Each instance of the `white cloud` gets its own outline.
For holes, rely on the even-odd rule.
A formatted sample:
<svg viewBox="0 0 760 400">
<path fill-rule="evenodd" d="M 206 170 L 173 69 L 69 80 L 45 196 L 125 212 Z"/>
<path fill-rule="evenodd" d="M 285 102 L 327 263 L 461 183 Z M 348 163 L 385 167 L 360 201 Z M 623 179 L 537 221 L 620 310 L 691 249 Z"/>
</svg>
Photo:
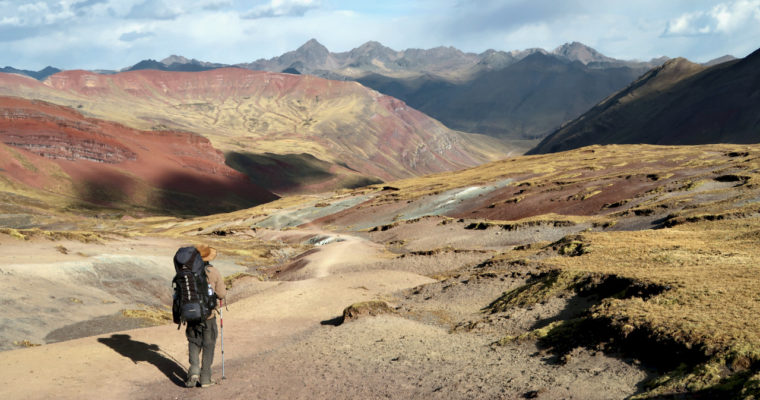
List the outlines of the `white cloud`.
<svg viewBox="0 0 760 400">
<path fill-rule="evenodd" d="M 3 17 L 0 21 L 0 25 L 20 25 L 21 23 L 20 19 L 16 16 L 11 16 L 13 17 Z"/>
<path fill-rule="evenodd" d="M 88 10 L 101 4 L 107 4 L 107 0 L 85 0 L 83 1 L 78 1 L 71 4 L 71 8 L 79 14 L 77 15 L 84 15 Z"/>
<path fill-rule="evenodd" d="M 154 37 L 155 35 L 154 33 L 150 32 L 130 31 L 123 34 L 119 36 L 119 40 L 126 42 L 130 42 L 145 38 Z"/>
<path fill-rule="evenodd" d="M 65 3 L 58 4 L 51 2 L 38 1 L 33 3 L 27 3 L 19 5 L 12 11 L 17 20 L 19 26 L 35 26 L 50 25 L 74 17 L 74 13 L 70 11 L 68 5 Z"/>
<path fill-rule="evenodd" d="M 136 4 L 132 7 L 126 17 L 128 18 L 141 19 L 146 19 L 169 20 L 174 19 L 181 15 L 183 11 L 179 6 L 166 4 L 164 1 L 158 0 L 145 0 L 144 2 Z"/>
<path fill-rule="evenodd" d="M 647 59 L 659 56 L 684 56 L 698 62 L 726 54 L 742 57 L 760 45 L 760 0 L 641 0 L 625 2 L 594 0 L 571 0 L 564 2 L 549 0 L 386 0 L 379 2 L 344 0 L 104 0 L 33 0 L 28 2 L 0 0 L 0 64 L 32 69 L 52 65 L 62 68 L 121 68 L 147 58 L 161 59 L 173 53 L 206 61 L 234 64 L 277 56 L 295 49 L 311 38 L 316 38 L 333 52 L 347 51 L 372 39 L 396 50 L 453 46 L 468 52 L 480 52 L 490 48 L 506 51 L 534 47 L 551 49 L 566 42 L 580 41 L 611 57 Z"/>
<path fill-rule="evenodd" d="M 685 13 L 669 21 L 662 36 L 683 36 L 733 33 L 745 29 L 756 30 L 760 20 L 760 0 L 738 0 L 733 2 L 718 4 L 708 10 Z"/>
<path fill-rule="evenodd" d="M 197 2 L 196 3 L 204 10 L 216 11 L 231 7 L 233 6 L 233 2 L 230 0 L 206 0 Z"/>
<path fill-rule="evenodd" d="M 722 4 L 716 7 L 711 11 L 717 21 L 716 27 L 716 31 L 721 32 L 732 32 L 743 28 L 750 24 L 760 24 L 760 0 L 743 0 L 735 2 L 731 7 Z"/>
<path fill-rule="evenodd" d="M 300 17 L 304 16 L 308 11 L 319 8 L 321 5 L 321 0 L 271 0 L 269 4 L 257 6 L 247 13 L 243 15 L 243 18 L 255 19 L 262 18 L 285 17 L 291 17 L 295 16 Z"/>
</svg>

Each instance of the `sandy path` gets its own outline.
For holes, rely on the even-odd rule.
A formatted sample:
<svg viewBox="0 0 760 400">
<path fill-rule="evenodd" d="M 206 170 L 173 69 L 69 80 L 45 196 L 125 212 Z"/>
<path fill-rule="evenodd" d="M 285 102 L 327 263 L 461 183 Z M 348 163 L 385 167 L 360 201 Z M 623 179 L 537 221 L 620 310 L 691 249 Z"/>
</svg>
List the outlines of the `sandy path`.
<svg viewBox="0 0 760 400">
<path fill-rule="evenodd" d="M 177 331 L 175 326 L 163 326 L 81 339 L 38 347 L 0 353 L 0 385 L 7 398 L 44 399 L 123 398 L 172 398 L 176 395 L 187 395 L 187 390 L 177 385 L 184 376 L 186 361 L 186 342 L 183 331 Z M 254 355 L 282 346 L 301 333 L 320 326 L 320 322 L 337 317 L 344 307 L 355 302 L 382 297 L 388 293 L 430 282 L 429 278 L 408 272 L 388 271 L 367 271 L 341 274 L 340 266 L 374 257 L 382 257 L 379 248 L 363 240 L 342 236 L 347 240 L 323 245 L 309 263 L 316 278 L 276 284 L 265 282 L 266 287 L 253 296 L 233 303 L 225 313 L 225 359 L 231 364 L 244 363 Z M 244 380 L 225 380 L 225 386 L 248 385 Z M 214 376 L 219 378 L 221 358 L 218 351 Z"/>
</svg>

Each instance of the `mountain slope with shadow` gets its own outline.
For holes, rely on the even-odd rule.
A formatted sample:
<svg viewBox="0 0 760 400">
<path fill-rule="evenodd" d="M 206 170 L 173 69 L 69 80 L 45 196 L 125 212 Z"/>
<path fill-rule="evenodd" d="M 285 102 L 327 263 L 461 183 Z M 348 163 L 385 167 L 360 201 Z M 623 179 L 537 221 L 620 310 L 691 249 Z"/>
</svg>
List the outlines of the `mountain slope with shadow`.
<svg viewBox="0 0 760 400">
<path fill-rule="evenodd" d="M 56 196 L 61 197 L 48 203 L 61 207 L 83 208 L 112 207 L 126 209 L 136 208 L 151 212 L 189 214 L 198 215 L 244 208 L 276 199 L 274 194 L 254 184 L 244 175 L 225 165 L 223 154 L 212 146 L 209 140 L 192 133 L 171 131 L 140 131 L 114 123 L 86 117 L 72 109 L 41 101 L 34 101 L 0 96 L 0 153 L 5 155 L 0 163 L 1 188 L 9 192 L 32 191 L 42 198 Z"/>
<path fill-rule="evenodd" d="M 529 155 L 562 151 L 595 144 L 636 144 L 687 145 L 721 143 L 756 143 L 760 141 L 760 73 L 760 49 L 742 59 L 707 67 L 691 63 L 683 59 L 674 59 L 646 74 L 628 87 L 603 101 L 584 114 L 556 131 L 528 153 Z"/>
</svg>

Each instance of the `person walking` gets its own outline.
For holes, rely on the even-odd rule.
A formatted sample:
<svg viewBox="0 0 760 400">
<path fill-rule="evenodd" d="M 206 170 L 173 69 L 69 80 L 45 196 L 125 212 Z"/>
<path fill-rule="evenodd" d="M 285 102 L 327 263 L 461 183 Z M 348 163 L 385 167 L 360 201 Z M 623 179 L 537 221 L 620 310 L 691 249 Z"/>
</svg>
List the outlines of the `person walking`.
<svg viewBox="0 0 760 400">
<path fill-rule="evenodd" d="M 185 331 L 188 342 L 189 361 L 190 365 L 186 387 L 196 387 L 199 382 L 202 387 L 212 386 L 216 383 L 211 379 L 212 375 L 211 367 L 213 362 L 216 341 L 218 334 L 216 315 L 219 311 L 218 305 L 206 320 L 198 323 L 188 323 Z M 210 262 L 216 258 L 217 250 L 205 244 L 195 245 L 203 261 L 208 284 L 213 289 L 214 293 L 219 300 L 224 300 L 226 295 L 226 288 L 220 273 Z"/>
</svg>

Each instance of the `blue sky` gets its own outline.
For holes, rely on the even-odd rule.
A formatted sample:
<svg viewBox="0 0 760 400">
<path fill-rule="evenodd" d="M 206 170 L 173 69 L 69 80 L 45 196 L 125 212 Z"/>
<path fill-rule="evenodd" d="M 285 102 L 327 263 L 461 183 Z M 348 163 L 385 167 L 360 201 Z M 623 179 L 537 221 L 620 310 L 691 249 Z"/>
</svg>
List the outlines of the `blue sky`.
<svg viewBox="0 0 760 400">
<path fill-rule="evenodd" d="M 37 70 L 49 65 L 65 69 L 119 69 L 148 58 L 159 60 L 173 54 L 211 62 L 238 63 L 276 56 L 296 48 L 313 37 L 334 52 L 347 51 L 369 40 L 378 41 L 396 50 L 450 46 L 466 51 L 479 53 L 490 48 L 507 51 L 538 47 L 550 50 L 566 42 L 579 41 L 615 58 L 647 60 L 658 56 L 685 57 L 700 63 L 726 54 L 743 57 L 760 47 L 760 0 L 564 0 L 395 0 L 373 1 L 323 0 L 194 0 L 46 0 L 28 1 L 0 0 L 0 65 Z"/>
</svg>

